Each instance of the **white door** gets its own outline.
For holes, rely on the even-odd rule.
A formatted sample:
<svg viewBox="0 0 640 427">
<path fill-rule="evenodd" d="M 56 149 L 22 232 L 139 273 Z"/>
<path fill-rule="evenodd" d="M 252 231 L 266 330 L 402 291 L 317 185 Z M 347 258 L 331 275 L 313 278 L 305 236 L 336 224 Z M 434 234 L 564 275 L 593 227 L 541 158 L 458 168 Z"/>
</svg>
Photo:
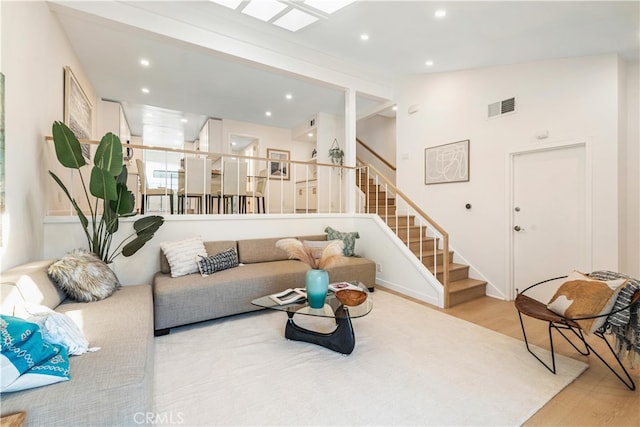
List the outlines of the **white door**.
<svg viewBox="0 0 640 427">
<path fill-rule="evenodd" d="M 512 159 L 512 204 L 511 208 L 512 258 L 512 296 L 515 296 L 515 289 L 522 290 L 530 285 L 549 278 L 565 275 L 574 269 L 584 270 L 589 267 L 588 255 L 590 251 L 587 227 L 589 215 L 587 200 L 587 189 L 585 151 L 585 146 L 581 144 L 513 154 Z M 530 295 L 547 300 L 553 296 L 543 293 Z"/>
</svg>

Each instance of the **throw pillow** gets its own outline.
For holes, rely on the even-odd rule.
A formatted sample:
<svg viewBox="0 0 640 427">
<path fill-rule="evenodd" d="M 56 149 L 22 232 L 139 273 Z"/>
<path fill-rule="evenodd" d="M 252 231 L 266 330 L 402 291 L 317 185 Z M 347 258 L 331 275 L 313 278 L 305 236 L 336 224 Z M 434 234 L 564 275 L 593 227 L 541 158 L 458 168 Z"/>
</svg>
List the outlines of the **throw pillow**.
<svg viewBox="0 0 640 427">
<path fill-rule="evenodd" d="M 198 266 L 200 272 L 202 276 L 207 276 L 218 271 L 236 267 L 239 265 L 237 253 L 233 247 L 227 250 L 212 256 L 206 257 L 199 255 Z"/>
<path fill-rule="evenodd" d="M 327 233 L 327 240 L 342 240 L 344 245 L 343 250 L 343 254 L 346 256 L 355 256 L 355 239 L 360 237 L 358 232 L 341 232 L 334 229 L 330 227 L 326 227 L 324 231 Z"/>
<path fill-rule="evenodd" d="M 83 249 L 77 249 L 69 253 L 59 260 L 53 263 L 49 268 L 47 272 L 52 281 L 71 298 L 83 302 L 88 302 L 101 300 L 106 298 L 113 294 L 121 285 L 114 272 L 100 259 L 94 254 Z"/>
<path fill-rule="evenodd" d="M 0 392 L 12 392 L 51 384 L 70 379 L 69 370 L 69 359 L 65 348 L 55 344 L 51 344 L 43 340 L 39 327 L 35 324 L 16 317 L 0 315 L 0 347 L 1 351 L 0 358 L 1 380 Z"/>
<path fill-rule="evenodd" d="M 160 243 L 160 246 L 166 257 L 171 269 L 171 277 L 178 277 L 198 272 L 198 265 L 196 261 L 198 254 L 206 258 L 207 254 L 203 241 L 200 237 L 186 239 L 177 241 Z"/>
<path fill-rule="evenodd" d="M 626 279 L 606 281 L 595 280 L 574 270 L 565 280 L 548 303 L 547 308 L 553 312 L 568 318 L 573 319 L 603 315 L 611 311 L 619 292 L 624 287 Z M 590 333 L 600 328 L 606 322 L 606 316 L 592 318 L 576 321 L 585 332 Z"/>
</svg>

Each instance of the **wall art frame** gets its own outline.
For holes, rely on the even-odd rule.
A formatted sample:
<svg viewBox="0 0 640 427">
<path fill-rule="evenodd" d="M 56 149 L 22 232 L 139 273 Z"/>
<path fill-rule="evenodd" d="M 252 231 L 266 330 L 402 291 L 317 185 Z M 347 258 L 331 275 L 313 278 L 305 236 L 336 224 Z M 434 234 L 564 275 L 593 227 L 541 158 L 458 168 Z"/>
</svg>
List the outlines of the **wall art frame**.
<svg viewBox="0 0 640 427">
<path fill-rule="evenodd" d="M 436 146 L 425 148 L 425 185 L 460 182 L 468 182 L 470 179 L 470 141 L 469 139 Z"/>
<path fill-rule="evenodd" d="M 267 158 L 269 159 L 268 166 L 269 179 L 284 180 L 290 180 L 290 151 L 286 150 L 275 149 L 267 148 Z"/>
<path fill-rule="evenodd" d="M 69 66 L 64 66 L 64 122 L 74 133 L 78 139 L 92 139 L 92 129 L 93 105 L 86 94 L 75 75 Z M 90 144 L 82 144 L 83 155 L 90 160 Z"/>
</svg>

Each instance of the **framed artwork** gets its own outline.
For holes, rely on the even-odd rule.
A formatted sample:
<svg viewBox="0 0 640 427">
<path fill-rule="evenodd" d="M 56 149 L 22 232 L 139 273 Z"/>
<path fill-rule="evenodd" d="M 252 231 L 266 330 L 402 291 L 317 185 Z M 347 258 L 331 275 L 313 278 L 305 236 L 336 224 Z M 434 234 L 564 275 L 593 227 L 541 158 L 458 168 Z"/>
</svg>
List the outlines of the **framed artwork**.
<svg viewBox="0 0 640 427">
<path fill-rule="evenodd" d="M 269 160 L 268 164 L 269 176 L 270 179 L 286 180 L 290 180 L 290 165 L 288 161 L 290 160 L 290 151 L 284 150 L 273 149 L 267 148 L 267 157 Z"/>
<path fill-rule="evenodd" d="M 92 104 L 73 73 L 70 67 L 65 66 L 64 71 L 64 122 L 74 133 L 78 139 L 91 139 L 92 135 Z M 82 144 L 82 150 L 85 157 L 90 160 L 90 144 Z"/>
<path fill-rule="evenodd" d="M 469 164 L 469 140 L 463 140 L 457 142 L 431 147 L 425 149 L 425 185 L 445 183 L 462 182 L 469 181 L 470 177 Z"/>
</svg>

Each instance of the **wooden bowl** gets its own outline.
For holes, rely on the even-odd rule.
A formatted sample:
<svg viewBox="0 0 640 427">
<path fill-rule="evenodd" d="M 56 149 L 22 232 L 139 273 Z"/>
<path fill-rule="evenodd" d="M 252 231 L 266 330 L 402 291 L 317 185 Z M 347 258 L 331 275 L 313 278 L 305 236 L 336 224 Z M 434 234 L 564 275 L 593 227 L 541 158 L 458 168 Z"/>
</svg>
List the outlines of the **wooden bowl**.
<svg viewBox="0 0 640 427">
<path fill-rule="evenodd" d="M 348 306 L 356 306 L 362 304 L 366 300 L 367 296 L 365 292 L 351 289 L 347 289 L 345 290 L 341 290 L 335 293 L 336 297 L 343 305 Z"/>
</svg>

